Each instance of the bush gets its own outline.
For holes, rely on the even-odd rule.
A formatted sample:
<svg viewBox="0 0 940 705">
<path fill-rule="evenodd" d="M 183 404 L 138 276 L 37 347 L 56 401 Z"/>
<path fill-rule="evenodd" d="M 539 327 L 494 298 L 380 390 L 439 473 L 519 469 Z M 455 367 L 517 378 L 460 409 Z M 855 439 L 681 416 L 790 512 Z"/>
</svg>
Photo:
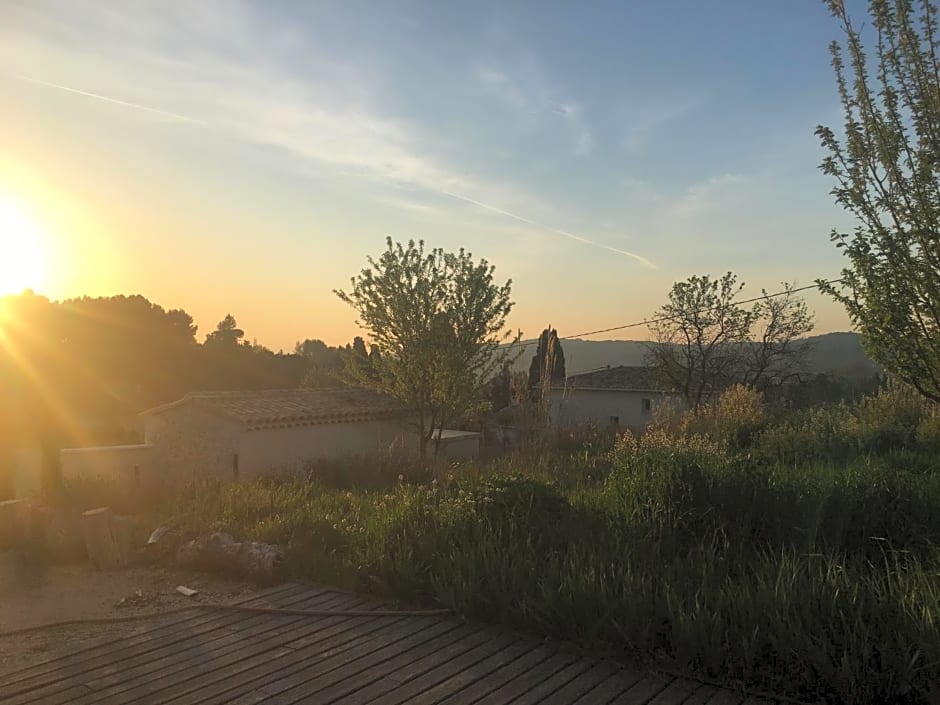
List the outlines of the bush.
<svg viewBox="0 0 940 705">
<path fill-rule="evenodd" d="M 750 452 L 764 461 L 792 463 L 827 460 L 842 461 L 861 455 L 876 455 L 918 448 L 940 441 L 940 424 L 936 421 L 937 409 L 907 387 L 892 390 L 882 390 L 876 395 L 864 398 L 854 406 L 842 404 L 831 407 L 810 409 L 796 413 L 765 429 L 754 438 Z"/>
<path fill-rule="evenodd" d="M 732 449 L 739 449 L 748 445 L 752 436 L 767 424 L 763 396 L 758 390 L 742 385 L 734 385 L 723 391 L 714 402 L 692 410 L 685 410 L 674 404 L 667 404 L 661 407 L 655 419 L 654 428 L 679 436 L 705 436 Z"/>
<path fill-rule="evenodd" d="M 546 450 L 450 469 L 434 479 L 411 483 L 407 477 L 376 489 L 339 490 L 316 480 L 201 486 L 180 495 L 175 506 L 176 522 L 195 532 L 221 528 L 241 537 L 287 545 L 290 576 L 403 599 L 453 607 L 467 617 L 499 621 L 619 654 L 670 659 L 678 669 L 804 699 L 867 704 L 936 702 L 940 671 L 940 588 L 936 579 L 940 571 L 940 463 L 936 451 L 940 430 L 936 409 L 896 392 L 884 392 L 856 407 L 836 406 L 769 420 L 753 392 L 735 389 L 712 414 L 684 415 L 682 425 L 661 423 L 640 437 L 625 432 L 610 449 L 585 443 L 568 452 Z"/>
</svg>

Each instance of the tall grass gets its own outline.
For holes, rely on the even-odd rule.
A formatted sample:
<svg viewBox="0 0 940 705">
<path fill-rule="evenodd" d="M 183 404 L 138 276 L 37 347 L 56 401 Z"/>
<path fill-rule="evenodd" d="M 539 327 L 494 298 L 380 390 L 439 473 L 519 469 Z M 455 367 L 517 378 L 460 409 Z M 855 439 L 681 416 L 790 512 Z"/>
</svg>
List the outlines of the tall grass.
<svg viewBox="0 0 940 705">
<path fill-rule="evenodd" d="M 431 481 L 367 490 L 338 490 L 313 482 L 263 482 L 188 490 L 173 507 L 177 522 L 196 532 L 221 527 L 244 537 L 287 544 L 291 576 L 451 607 L 470 617 L 499 621 L 632 656 L 670 659 L 677 667 L 731 683 L 741 682 L 797 697 L 854 703 L 935 702 L 940 695 L 940 550 L 940 478 L 928 431 L 934 412 L 922 409 L 913 419 L 904 406 L 881 397 L 867 407 L 826 410 L 829 425 L 877 441 L 831 458 L 820 453 L 797 463 L 768 451 L 767 438 L 786 422 L 771 420 L 749 403 L 727 404 L 717 417 L 685 418 L 681 428 L 664 424 L 639 439 L 623 435 L 611 451 L 596 445 L 444 471 Z M 891 436 L 876 429 L 904 428 Z"/>
</svg>

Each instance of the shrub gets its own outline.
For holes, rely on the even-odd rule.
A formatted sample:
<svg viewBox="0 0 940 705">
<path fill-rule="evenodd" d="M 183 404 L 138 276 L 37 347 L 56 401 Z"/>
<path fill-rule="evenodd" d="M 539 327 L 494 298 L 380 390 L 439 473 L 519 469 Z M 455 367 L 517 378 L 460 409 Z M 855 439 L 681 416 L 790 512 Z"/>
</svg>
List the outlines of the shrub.
<svg viewBox="0 0 940 705">
<path fill-rule="evenodd" d="M 705 436 L 732 449 L 739 449 L 748 445 L 752 436 L 766 424 L 763 396 L 760 392 L 750 387 L 738 384 L 730 387 L 722 392 L 715 401 L 692 410 L 684 410 L 675 404 L 666 404 L 658 411 L 653 427 L 680 436 Z"/>
<path fill-rule="evenodd" d="M 861 703 L 935 703 L 940 675 L 940 583 L 940 513 L 940 463 L 933 446 L 940 430 L 935 409 L 888 391 L 857 407 L 839 406 L 798 413 L 776 422 L 769 421 L 749 391 L 734 391 L 716 415 L 687 417 L 682 430 L 659 423 L 644 435 L 620 434 L 609 451 L 586 444 L 569 453 L 548 450 L 453 468 L 427 482 L 398 481 L 383 489 L 338 490 L 312 480 L 194 487 L 177 500 L 176 515 L 191 530 L 225 529 L 238 536 L 287 544 L 290 576 L 406 599 L 450 606 L 465 616 L 502 622 L 622 654 L 669 658 L 679 668 L 729 682 L 739 682 L 807 700 Z"/>
</svg>

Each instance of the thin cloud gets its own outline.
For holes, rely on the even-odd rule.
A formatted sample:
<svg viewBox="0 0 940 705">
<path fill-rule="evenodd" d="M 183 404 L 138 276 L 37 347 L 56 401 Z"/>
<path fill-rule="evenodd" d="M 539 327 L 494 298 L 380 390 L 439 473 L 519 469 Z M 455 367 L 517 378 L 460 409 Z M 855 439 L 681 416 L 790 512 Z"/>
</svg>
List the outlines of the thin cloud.
<svg viewBox="0 0 940 705">
<path fill-rule="evenodd" d="M 329 62 L 313 62 L 323 69 L 322 75 L 300 77 L 270 58 L 282 35 L 278 28 L 256 22 L 249 5 L 235 5 L 245 12 L 221 13 L 229 19 L 224 31 L 209 23 L 196 22 L 188 12 L 166 14 L 164 5 L 147 6 L 143 18 L 132 12 L 107 16 L 108 22 L 83 14 L 74 26 L 76 31 L 87 25 L 78 54 L 65 51 L 41 29 L 33 40 L 32 53 L 41 60 L 80 61 L 84 71 L 99 71 L 107 77 L 109 67 L 121 64 L 128 69 L 111 76 L 115 88 L 105 95 L 25 75 L 18 79 L 181 122 L 208 125 L 251 142 L 279 147 L 303 161 L 317 162 L 386 184 L 408 184 L 454 198 L 570 240 L 632 258 L 645 267 L 656 268 L 647 258 L 535 221 L 488 204 L 498 200 L 516 211 L 545 214 L 551 208 L 515 184 L 462 174 L 460 169 L 426 155 L 420 138 L 410 126 L 385 116 L 370 105 L 371 83 L 366 75 L 349 74 L 340 66 L 335 76 Z M 581 108 L 574 102 L 552 99 L 558 92 L 533 68 L 534 91 L 531 96 L 511 77 L 496 70 L 482 76 L 493 90 L 511 89 L 509 98 L 535 99 L 539 111 L 555 108 L 554 116 L 576 131 L 579 151 L 590 149 L 590 134 L 581 122 Z M 122 82 L 127 74 L 145 82 L 152 93 L 186 106 L 183 114 L 115 98 L 132 88 Z M 182 23 L 191 42 L 176 51 L 180 61 L 166 61 L 165 52 L 155 52 L 152 46 L 175 41 Z M 207 50 L 206 47 L 253 46 L 252 55 Z M 417 204 L 396 203 L 397 207 L 416 212 L 434 212 Z M 145 25 L 148 42 L 136 41 L 136 32 Z"/>
<path fill-rule="evenodd" d="M 191 117 L 168 111 L 134 103 L 95 93 L 81 90 L 71 87 L 23 75 L 18 75 L 14 77 L 19 80 L 59 90 L 109 103 L 142 111 L 179 121 L 187 122 L 195 124 L 206 124 L 202 121 Z"/>
<path fill-rule="evenodd" d="M 657 269 L 656 265 L 648 259 L 638 254 L 593 241 L 582 236 L 563 230 L 551 227 L 497 207 L 484 203 L 463 195 L 444 190 L 440 190 L 439 192 L 452 198 L 466 202 L 479 207 L 527 224 L 542 230 L 551 232 L 581 243 L 629 257 L 637 261 L 647 268 L 652 269 Z"/>
</svg>

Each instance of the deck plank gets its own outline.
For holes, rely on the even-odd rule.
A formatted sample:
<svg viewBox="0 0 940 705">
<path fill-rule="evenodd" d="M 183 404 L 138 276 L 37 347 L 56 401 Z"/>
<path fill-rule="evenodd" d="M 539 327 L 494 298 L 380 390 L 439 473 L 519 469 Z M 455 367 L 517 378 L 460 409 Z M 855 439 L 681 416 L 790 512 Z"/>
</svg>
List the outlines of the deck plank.
<svg viewBox="0 0 940 705">
<path fill-rule="evenodd" d="M 145 632 L 126 637 L 106 638 L 75 651 L 66 659 L 58 656 L 4 675 L 4 683 L 9 686 L 34 680 L 40 681 L 52 678 L 54 674 L 66 668 L 77 667 L 88 660 L 105 656 L 113 658 L 140 644 L 153 642 L 164 634 L 172 635 L 184 629 L 198 633 L 200 627 L 217 628 L 217 622 L 220 616 L 228 616 L 226 623 L 237 624 L 245 615 L 236 613 L 207 612 L 195 611 L 163 618 L 157 618 L 148 627 Z M 281 600 L 294 596 L 298 599 L 306 599 L 309 595 L 301 585 L 288 584 L 232 603 L 236 605 L 283 607 Z M 331 591 L 316 590 L 318 593 Z"/>
<path fill-rule="evenodd" d="M 508 663 L 504 664 L 495 671 L 488 675 L 485 682 L 478 685 L 472 689 L 464 689 L 457 692 L 441 701 L 440 705 L 471 705 L 502 686 L 519 677 L 547 660 L 556 652 L 554 648 L 543 646 L 538 646 L 533 649 L 530 644 L 529 650 L 523 655 Z"/>
<path fill-rule="evenodd" d="M 584 656 L 562 645 L 495 628 L 464 624 L 456 618 L 418 615 L 319 616 L 218 611 L 177 614 L 151 622 L 125 638 L 103 638 L 78 651 L 9 673 L 0 683 L 0 701 L 6 705 L 121 705 L 133 703 L 161 705 L 297 705 L 310 702 L 326 705 L 664 705 L 770 705 L 773 701 L 741 695 L 693 680 L 631 670 L 613 661 Z M 382 610 L 395 608 L 376 599 L 318 587 L 286 585 L 247 597 L 235 604 L 313 610 Z"/>
<path fill-rule="evenodd" d="M 601 661 L 596 663 L 588 670 L 582 673 L 541 701 L 546 705 L 569 705 L 590 695 L 594 689 L 609 678 L 616 670 L 612 664 Z"/>
<path fill-rule="evenodd" d="M 657 695 L 650 701 L 649 705 L 683 705 L 690 696 L 700 687 L 701 683 L 687 679 L 677 678 L 670 683 L 662 692 Z"/>
<path fill-rule="evenodd" d="M 500 705 L 504 703 L 515 702 L 516 698 L 520 697 L 554 674 L 563 670 L 577 660 L 576 654 L 568 652 L 558 652 L 529 671 L 520 675 L 501 687 L 497 689 L 478 701 L 477 705 Z"/>
<path fill-rule="evenodd" d="M 477 682 L 505 664 L 510 663 L 529 651 L 530 645 L 510 635 L 500 635 L 477 648 L 445 663 L 433 670 L 426 672 L 421 679 L 412 679 L 408 685 L 400 688 L 390 700 L 394 702 L 405 702 L 416 705 L 432 705 L 460 691 L 471 690 Z"/>
<path fill-rule="evenodd" d="M 258 702 L 273 703 L 282 700 L 290 701 L 302 696 L 304 692 L 326 687 L 355 677 L 361 673 L 374 671 L 377 678 L 410 661 L 417 654 L 428 651 L 435 653 L 453 653 L 454 649 L 468 649 L 485 638 L 481 630 L 468 628 L 464 629 L 445 622 L 438 623 L 405 639 L 398 640 L 383 654 L 377 653 L 378 649 L 363 651 L 343 660 L 321 661 L 309 660 L 284 670 L 272 678 L 267 675 L 253 684 L 252 689 L 241 694 L 229 693 L 223 698 L 205 702 L 232 705 L 245 705 Z M 390 652 L 397 655 L 383 660 Z M 321 680 L 311 687 L 312 681 Z"/>
<path fill-rule="evenodd" d="M 127 665 L 146 661 L 152 656 L 167 652 L 181 654 L 185 652 L 187 647 L 196 648 L 232 633 L 232 629 L 241 628 L 246 624 L 270 625 L 283 617 L 268 615 L 248 616 L 244 613 L 236 613 L 212 612 L 209 620 L 201 623 L 198 631 L 188 632 L 182 624 L 176 627 L 175 633 L 163 634 L 152 640 L 142 639 L 131 639 L 124 649 L 112 649 L 110 643 L 103 645 L 104 653 L 99 655 L 99 650 L 94 647 L 80 651 L 67 660 L 66 666 L 28 679 L 15 681 L 9 687 L 9 694 L 4 703 L 10 705 L 21 705 L 37 701 L 52 705 L 56 703 L 73 703 L 73 699 L 65 692 L 77 681 L 85 684 L 96 676 L 104 677 L 110 673 L 121 674 Z M 306 599 L 302 591 L 277 606 L 307 607 L 306 600 L 322 604 L 323 596 L 315 595 Z M 334 606 L 336 598 L 331 596 L 327 603 Z M 178 660 L 185 666 L 187 661 L 182 657 Z M 131 673 L 124 680 L 131 678 Z"/>
<path fill-rule="evenodd" d="M 682 702 L 682 705 L 706 705 L 718 689 L 712 685 L 704 684 L 706 685 L 700 685 L 698 689 L 693 692 L 687 699 Z"/>
<path fill-rule="evenodd" d="M 221 687 L 230 687 L 253 676 L 261 675 L 267 670 L 298 662 L 303 658 L 304 652 L 290 648 L 289 642 L 246 643 L 240 651 L 223 658 L 193 665 L 186 680 L 166 687 L 159 682 L 150 681 L 124 693 L 125 702 L 136 702 L 135 698 L 158 693 L 162 696 L 161 702 L 175 702 L 203 688 L 212 692 Z M 313 657 L 334 652 L 341 655 L 348 650 L 364 644 L 367 648 L 376 632 L 397 628 L 407 631 L 413 631 L 424 628 L 423 624 L 410 623 L 400 618 L 388 617 L 371 618 L 357 617 L 351 619 L 355 623 L 336 625 L 324 639 L 327 646 L 325 651 L 317 644 L 310 645 L 308 652 Z M 316 629 L 318 625 L 310 624 L 306 630 Z M 95 702 L 109 702 L 107 699 Z M 87 705 L 83 702 L 75 705 Z"/>
<path fill-rule="evenodd" d="M 667 678 L 659 674 L 651 673 L 646 675 L 632 687 L 616 698 L 610 705 L 648 705 L 650 701 L 665 690 L 669 685 L 672 679 Z"/>
<path fill-rule="evenodd" d="M 612 702 L 619 696 L 627 691 L 641 680 L 644 673 L 621 667 L 598 685 L 594 690 L 590 691 L 574 701 L 571 705 L 606 705 Z"/>
</svg>

